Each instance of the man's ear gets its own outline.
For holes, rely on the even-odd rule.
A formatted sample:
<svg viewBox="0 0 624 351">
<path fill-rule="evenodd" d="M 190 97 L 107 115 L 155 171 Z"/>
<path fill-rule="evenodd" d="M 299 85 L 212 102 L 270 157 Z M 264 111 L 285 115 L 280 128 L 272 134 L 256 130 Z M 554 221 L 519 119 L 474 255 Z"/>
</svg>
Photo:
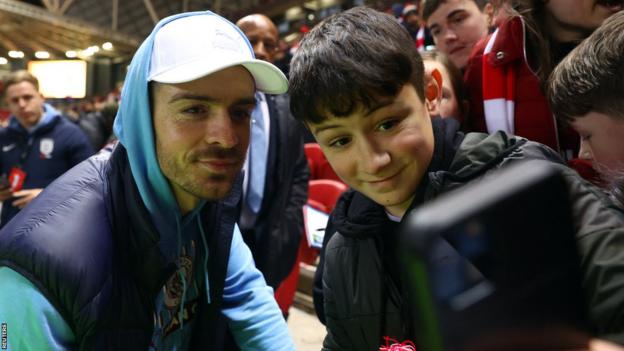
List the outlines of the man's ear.
<svg viewBox="0 0 624 351">
<path fill-rule="evenodd" d="M 435 68 L 431 70 L 425 70 L 425 96 L 426 100 L 425 103 L 429 112 L 430 116 L 436 116 L 440 114 L 439 107 L 441 102 L 442 92 L 442 76 L 439 70 Z"/>
</svg>

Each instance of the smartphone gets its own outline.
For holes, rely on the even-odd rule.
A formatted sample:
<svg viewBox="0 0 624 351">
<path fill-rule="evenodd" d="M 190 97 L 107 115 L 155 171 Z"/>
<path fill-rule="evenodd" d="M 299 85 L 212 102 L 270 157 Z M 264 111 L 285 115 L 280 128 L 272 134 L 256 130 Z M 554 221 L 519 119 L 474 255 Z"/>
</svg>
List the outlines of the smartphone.
<svg viewBox="0 0 624 351">
<path fill-rule="evenodd" d="M 406 271 L 413 314 L 416 318 L 417 349 L 432 351 L 507 350 L 522 349 L 520 342 L 535 342 L 524 349 L 559 349 L 551 344 L 563 343 L 564 347 L 582 347 L 586 341 L 589 326 L 581 284 L 580 267 L 567 190 L 561 173 L 547 162 L 531 161 L 486 175 L 487 179 L 463 187 L 419 208 L 409 214 L 402 235 Z M 533 347 L 539 342 L 549 342 L 552 348 Z"/>
</svg>

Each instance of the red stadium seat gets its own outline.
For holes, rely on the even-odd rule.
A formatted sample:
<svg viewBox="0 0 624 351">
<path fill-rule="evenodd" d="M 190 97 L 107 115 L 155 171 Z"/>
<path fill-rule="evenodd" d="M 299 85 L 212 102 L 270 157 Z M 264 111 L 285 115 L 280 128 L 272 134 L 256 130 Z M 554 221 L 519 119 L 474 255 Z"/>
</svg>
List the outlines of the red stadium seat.
<svg viewBox="0 0 624 351">
<path fill-rule="evenodd" d="M 333 169 L 328 162 L 320 147 L 317 143 L 308 143 L 304 145 L 304 149 L 308 162 L 311 174 L 310 177 L 311 180 L 320 179 L 330 179 L 338 181 L 342 183 L 342 180 L 338 177 Z"/>
<path fill-rule="evenodd" d="M 327 213 L 330 213 L 333 209 L 338 199 L 343 192 L 347 190 L 347 186 L 343 182 L 329 179 L 316 179 L 309 182 L 308 199 L 323 204 L 328 209 Z"/>
<path fill-rule="evenodd" d="M 299 278 L 300 268 L 300 263 L 313 264 L 318 254 L 318 250 L 309 246 L 305 233 L 303 233 L 298 252 L 297 258 L 292 270 L 289 275 L 280 285 L 275 293 L 275 297 L 280 308 L 283 314 L 287 315 L 289 309 L 293 302 Z M 329 214 L 333 209 L 338 199 L 343 192 L 347 190 L 347 186 L 343 183 L 338 181 L 327 179 L 317 179 L 309 181 L 308 205 Z"/>
</svg>

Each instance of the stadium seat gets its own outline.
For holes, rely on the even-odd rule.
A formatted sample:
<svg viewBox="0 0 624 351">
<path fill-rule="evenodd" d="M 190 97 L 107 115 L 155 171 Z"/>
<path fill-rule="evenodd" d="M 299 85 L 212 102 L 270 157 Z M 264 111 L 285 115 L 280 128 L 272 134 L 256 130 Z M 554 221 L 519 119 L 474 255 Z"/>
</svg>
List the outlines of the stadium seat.
<svg viewBox="0 0 624 351">
<path fill-rule="evenodd" d="M 300 263 L 313 264 L 318 254 L 318 250 L 309 246 L 305 233 L 302 233 L 302 238 L 299 248 L 297 258 L 292 270 L 289 275 L 280 285 L 274 294 L 280 309 L 286 317 L 294 299 L 300 272 Z M 333 210 L 337 201 L 342 193 L 347 190 L 347 186 L 343 183 L 338 181 L 327 179 L 316 179 L 309 182 L 308 200 L 307 204 L 312 207 L 328 214 Z"/>
<path fill-rule="evenodd" d="M 317 143 L 306 143 L 304 146 L 304 151 L 308 160 L 310 171 L 310 180 L 323 179 L 331 179 L 342 183 L 342 181 L 336 174 L 333 169 L 328 162 L 320 147 Z"/>
</svg>

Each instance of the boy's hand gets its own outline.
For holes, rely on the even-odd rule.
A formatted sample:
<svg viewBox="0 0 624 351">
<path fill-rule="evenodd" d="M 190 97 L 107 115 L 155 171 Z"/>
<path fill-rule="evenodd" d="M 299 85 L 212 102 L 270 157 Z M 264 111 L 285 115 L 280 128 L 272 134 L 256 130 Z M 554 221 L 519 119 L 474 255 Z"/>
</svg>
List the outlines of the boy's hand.
<svg viewBox="0 0 624 351">
<path fill-rule="evenodd" d="M 17 199 L 13 201 L 13 206 L 17 207 L 21 209 L 22 209 L 29 203 L 37 196 L 41 193 L 43 189 L 27 189 L 25 190 L 21 190 L 13 193 L 13 197 L 17 198 Z"/>
</svg>

